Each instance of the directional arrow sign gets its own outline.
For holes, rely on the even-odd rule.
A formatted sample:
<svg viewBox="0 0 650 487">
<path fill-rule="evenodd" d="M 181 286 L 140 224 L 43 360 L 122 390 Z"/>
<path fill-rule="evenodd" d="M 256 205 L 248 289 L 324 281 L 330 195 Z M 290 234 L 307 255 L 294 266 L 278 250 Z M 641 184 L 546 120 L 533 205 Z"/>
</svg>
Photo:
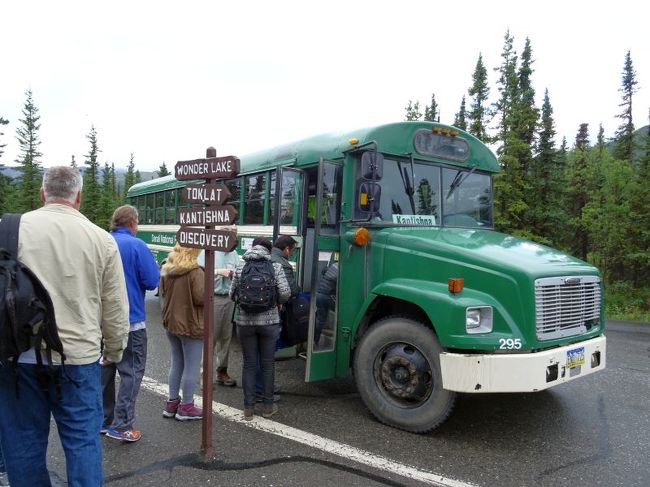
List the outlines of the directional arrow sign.
<svg viewBox="0 0 650 487">
<path fill-rule="evenodd" d="M 207 250 L 227 252 L 234 250 L 237 245 L 237 235 L 235 231 L 221 230 L 213 230 L 190 227 L 181 227 L 176 234 L 177 243 L 185 247 L 198 248 Z"/>
<path fill-rule="evenodd" d="M 178 161 L 175 166 L 175 178 L 178 180 L 204 179 L 212 179 L 231 178 L 239 173 L 240 163 L 239 157 L 231 156 L 215 157 L 185 161 Z"/>
<path fill-rule="evenodd" d="M 190 203 L 204 203 L 208 205 L 221 205 L 231 197 L 231 194 L 224 184 L 191 184 L 181 188 L 181 198 Z"/>
<path fill-rule="evenodd" d="M 238 212 L 233 206 L 227 205 L 223 206 L 216 206 L 204 208 L 179 208 L 178 212 L 177 223 L 182 226 L 227 225 L 232 224 L 237 220 Z"/>
</svg>

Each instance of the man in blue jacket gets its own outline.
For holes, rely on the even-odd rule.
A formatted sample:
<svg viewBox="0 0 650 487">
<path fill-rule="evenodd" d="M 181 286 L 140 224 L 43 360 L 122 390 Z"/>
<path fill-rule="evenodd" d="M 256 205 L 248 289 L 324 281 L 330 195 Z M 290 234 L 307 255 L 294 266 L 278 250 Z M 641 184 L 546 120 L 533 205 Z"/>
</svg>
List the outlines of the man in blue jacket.
<svg viewBox="0 0 650 487">
<path fill-rule="evenodd" d="M 159 281 L 159 269 L 154 257 L 143 241 L 135 237 L 138 227 L 138 212 L 134 206 L 124 205 L 115 210 L 112 217 L 110 231 L 118 245 L 124 272 L 129 304 L 129 318 L 130 328 L 128 342 L 121 361 L 116 363 L 103 360 L 102 377 L 104 420 L 102 431 L 109 437 L 128 442 L 140 440 L 141 432 L 134 429 L 136 399 L 144 373 L 147 353 L 147 341 L 145 317 L 145 291 L 157 288 Z M 116 402 L 115 393 L 115 371 L 119 372 L 121 380 Z"/>
</svg>

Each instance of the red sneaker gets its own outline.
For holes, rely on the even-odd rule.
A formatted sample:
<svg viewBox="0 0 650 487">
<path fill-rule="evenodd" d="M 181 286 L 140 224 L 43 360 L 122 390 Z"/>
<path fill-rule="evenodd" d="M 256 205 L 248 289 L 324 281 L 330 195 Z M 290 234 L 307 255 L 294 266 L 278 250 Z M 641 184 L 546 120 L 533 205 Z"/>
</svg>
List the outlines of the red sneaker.
<svg viewBox="0 0 650 487">
<path fill-rule="evenodd" d="M 163 417 L 167 418 L 171 418 L 175 417 L 176 414 L 180 404 L 180 398 L 178 398 L 174 400 L 168 400 L 166 403 L 165 409 L 163 411 Z"/>
<path fill-rule="evenodd" d="M 181 421 L 194 420 L 198 420 L 202 419 L 202 409 L 195 406 L 193 400 L 191 403 L 185 404 L 180 404 L 175 415 L 176 419 Z"/>
</svg>

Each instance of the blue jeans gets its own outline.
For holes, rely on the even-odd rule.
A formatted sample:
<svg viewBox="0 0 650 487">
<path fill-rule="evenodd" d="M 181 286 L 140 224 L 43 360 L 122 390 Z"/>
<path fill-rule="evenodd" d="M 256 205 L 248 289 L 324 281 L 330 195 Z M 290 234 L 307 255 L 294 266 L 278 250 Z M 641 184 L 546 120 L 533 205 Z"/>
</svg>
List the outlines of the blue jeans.
<svg viewBox="0 0 650 487">
<path fill-rule="evenodd" d="M 242 384 L 244 392 L 244 408 L 253 408 L 256 399 L 255 386 L 256 381 L 255 377 L 258 360 L 261 365 L 262 373 L 262 395 L 264 404 L 273 404 L 275 346 L 279 335 L 279 325 L 245 326 L 238 325 L 238 334 L 242 350 L 243 358 Z"/>
<path fill-rule="evenodd" d="M 119 431 L 132 430 L 135 419 L 135 407 L 137 397 L 145 370 L 147 351 L 147 339 L 146 328 L 129 332 L 127 345 L 123 353 L 122 361 L 102 367 L 102 381 L 103 397 L 104 425 L 110 426 Z M 120 376 L 120 383 L 116 403 L 115 390 L 115 381 L 116 371 Z"/>
<path fill-rule="evenodd" d="M 55 419 L 61 443 L 65 453 L 68 485 L 72 487 L 97 487 L 102 485 L 102 450 L 99 432 L 102 420 L 102 401 L 99 363 L 95 362 L 87 365 L 66 365 L 63 375 L 59 366 L 55 368 L 60 378 L 61 399 L 57 400 L 56 387 L 51 379 L 43 391 L 36 376 L 36 364 L 19 364 L 16 370 L 17 378 L 18 398 L 16 392 L 16 375 L 11 367 L 0 366 L 0 441 L 11 487 L 47 487 L 51 485 L 46 464 L 46 458 L 51 416 Z"/>
</svg>

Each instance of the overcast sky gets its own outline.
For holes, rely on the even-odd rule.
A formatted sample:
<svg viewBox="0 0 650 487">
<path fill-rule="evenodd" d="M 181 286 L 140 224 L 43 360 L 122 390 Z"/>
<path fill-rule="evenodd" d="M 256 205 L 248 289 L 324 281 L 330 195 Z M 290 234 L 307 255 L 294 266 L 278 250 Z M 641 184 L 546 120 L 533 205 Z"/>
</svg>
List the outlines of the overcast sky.
<svg viewBox="0 0 650 487">
<path fill-rule="evenodd" d="M 0 8 L 0 116 L 9 119 L 0 142 L 8 144 L 0 162 L 11 166 L 19 153 L 15 134 L 28 88 L 40 114 L 42 165 L 69 164 L 72 154 L 81 165 L 90 147 L 86 137 L 93 125 L 97 130 L 101 164 L 107 161 L 124 168 L 133 152 L 138 170 L 157 170 L 163 161 L 171 171 L 176 161 L 204 157 L 207 146 L 215 146 L 219 155 L 240 155 L 321 133 L 334 132 L 403 120 L 408 99 L 419 100 L 422 110 L 434 92 L 443 122 L 451 123 L 467 90 L 480 52 L 489 71 L 491 103 L 498 95 L 493 68 L 500 64 L 505 32 L 509 29 L 519 54 L 530 37 L 535 63 L 532 78 L 539 106 L 548 87 L 559 139 L 564 135 L 572 145 L 580 123 L 588 122 L 593 139 L 601 122 L 609 138 L 619 125 L 621 76 L 626 53 L 630 49 L 639 89 L 634 98 L 634 126 L 647 126 L 650 103 L 650 56 L 647 15 L 641 13 L 642 3 L 623 4 L 601 1 L 408 1 L 215 1 L 56 1 L 8 0 Z"/>
</svg>

